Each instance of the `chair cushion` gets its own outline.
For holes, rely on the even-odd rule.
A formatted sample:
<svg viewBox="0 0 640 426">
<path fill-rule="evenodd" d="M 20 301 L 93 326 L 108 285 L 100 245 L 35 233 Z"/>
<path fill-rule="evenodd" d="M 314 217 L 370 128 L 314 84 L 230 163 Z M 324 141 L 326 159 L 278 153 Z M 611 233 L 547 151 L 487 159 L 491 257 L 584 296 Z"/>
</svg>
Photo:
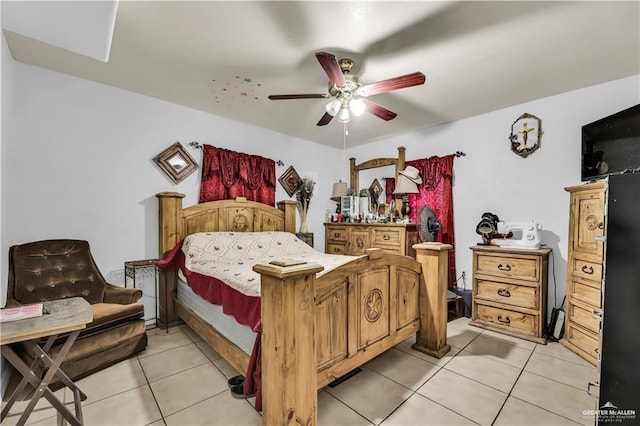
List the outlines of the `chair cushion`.
<svg viewBox="0 0 640 426">
<path fill-rule="evenodd" d="M 114 328 L 121 324 L 127 323 L 144 317 L 144 305 L 139 303 L 125 304 L 127 305 L 107 303 L 96 303 L 91 305 L 93 313 L 93 320 L 80 335 L 86 335 L 90 334 L 94 331 L 99 331 L 108 328 Z"/>
<path fill-rule="evenodd" d="M 50 240 L 19 245 L 12 248 L 13 261 L 12 266 L 15 277 L 14 292 L 13 297 L 22 304 L 34 303 L 57 299 L 73 297 L 83 297 L 91 304 L 103 301 L 104 293 L 104 285 L 91 255 L 88 242 L 79 240 Z"/>
</svg>

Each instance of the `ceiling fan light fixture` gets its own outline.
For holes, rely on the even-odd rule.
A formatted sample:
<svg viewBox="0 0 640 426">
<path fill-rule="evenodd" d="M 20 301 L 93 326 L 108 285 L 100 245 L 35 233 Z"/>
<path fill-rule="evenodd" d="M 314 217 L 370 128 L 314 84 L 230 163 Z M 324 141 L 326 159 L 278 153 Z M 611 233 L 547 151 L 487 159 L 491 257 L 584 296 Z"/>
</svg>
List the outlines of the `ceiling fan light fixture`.
<svg viewBox="0 0 640 426">
<path fill-rule="evenodd" d="M 350 120 L 350 114 L 349 110 L 350 109 L 345 106 L 340 109 L 338 116 L 338 121 L 341 123 L 348 123 Z"/>
<path fill-rule="evenodd" d="M 358 99 L 352 99 L 350 103 L 350 111 L 356 116 L 360 116 L 364 113 L 366 109 L 366 105 L 365 104 L 362 100 Z"/>
<path fill-rule="evenodd" d="M 332 116 L 336 116 L 340 110 L 342 106 L 341 102 L 339 100 L 335 99 L 331 101 L 325 106 L 325 108 L 326 112 L 330 115 Z"/>
</svg>

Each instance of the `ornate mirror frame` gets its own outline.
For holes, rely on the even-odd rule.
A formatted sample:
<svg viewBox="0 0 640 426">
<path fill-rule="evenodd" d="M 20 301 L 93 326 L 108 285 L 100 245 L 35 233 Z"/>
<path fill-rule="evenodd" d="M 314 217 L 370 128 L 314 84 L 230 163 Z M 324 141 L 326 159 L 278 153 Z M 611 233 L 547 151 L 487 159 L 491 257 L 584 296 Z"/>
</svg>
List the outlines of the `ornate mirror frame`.
<svg viewBox="0 0 640 426">
<path fill-rule="evenodd" d="M 511 144 L 511 149 L 515 154 L 525 158 L 533 153 L 540 147 L 540 142 L 543 131 L 542 133 L 541 119 L 531 114 L 525 113 L 514 121 L 511 127 L 511 133 L 509 137 Z"/>
</svg>

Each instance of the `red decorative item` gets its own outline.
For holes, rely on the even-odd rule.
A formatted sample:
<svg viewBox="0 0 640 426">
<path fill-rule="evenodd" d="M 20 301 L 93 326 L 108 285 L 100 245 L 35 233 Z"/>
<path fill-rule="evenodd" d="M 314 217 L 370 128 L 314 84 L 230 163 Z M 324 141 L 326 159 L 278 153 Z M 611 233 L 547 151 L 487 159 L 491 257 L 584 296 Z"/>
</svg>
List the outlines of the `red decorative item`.
<svg viewBox="0 0 640 426">
<path fill-rule="evenodd" d="M 404 162 L 406 166 L 412 166 L 418 169 L 424 183 L 419 186 L 419 194 L 408 194 L 411 211 L 409 215 L 411 221 L 415 222 L 415 216 L 420 206 L 427 205 L 432 209 L 441 225 L 437 238 L 439 242 L 454 245 L 453 249 L 449 251 L 449 281 L 449 288 L 453 287 L 456 282 L 455 251 L 454 239 L 454 215 L 452 191 L 453 163 L 455 154 L 442 157 L 435 156 L 423 159 L 408 161 Z"/>
<path fill-rule="evenodd" d="M 199 203 L 224 199 L 233 199 L 237 197 L 245 197 L 249 200 L 273 206 L 275 205 L 275 161 L 256 155 L 251 155 L 214 147 L 209 145 L 203 145 L 203 167 Z"/>
</svg>

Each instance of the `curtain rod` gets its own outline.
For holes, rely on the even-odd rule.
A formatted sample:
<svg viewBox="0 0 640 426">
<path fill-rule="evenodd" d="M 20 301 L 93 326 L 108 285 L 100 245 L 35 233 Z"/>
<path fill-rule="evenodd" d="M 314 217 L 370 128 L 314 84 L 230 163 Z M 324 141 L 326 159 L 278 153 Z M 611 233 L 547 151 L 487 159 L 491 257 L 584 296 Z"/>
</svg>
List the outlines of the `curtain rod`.
<svg viewBox="0 0 640 426">
<path fill-rule="evenodd" d="M 196 149 L 201 149 L 203 148 L 201 144 L 200 143 L 196 141 L 193 141 L 188 143 L 188 145 Z M 283 166 L 286 164 L 280 160 L 277 160 L 276 163 L 279 166 Z"/>
</svg>

